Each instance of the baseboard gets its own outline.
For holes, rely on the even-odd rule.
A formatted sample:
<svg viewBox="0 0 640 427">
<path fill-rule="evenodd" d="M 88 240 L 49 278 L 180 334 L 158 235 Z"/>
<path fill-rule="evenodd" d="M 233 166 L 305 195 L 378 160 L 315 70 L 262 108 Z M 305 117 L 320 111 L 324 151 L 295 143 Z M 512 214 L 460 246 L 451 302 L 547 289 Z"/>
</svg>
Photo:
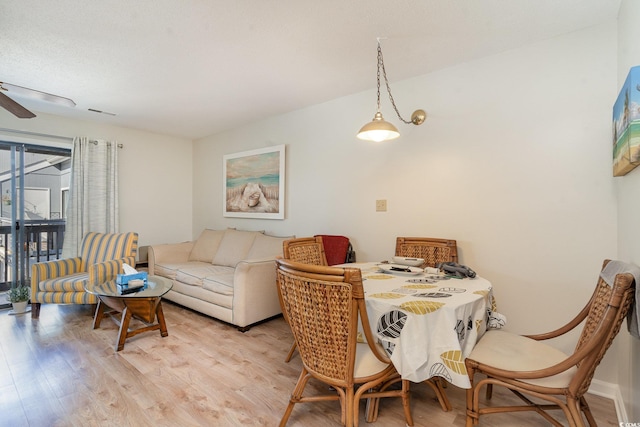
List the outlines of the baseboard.
<svg viewBox="0 0 640 427">
<path fill-rule="evenodd" d="M 628 422 L 626 410 L 619 386 L 617 384 L 605 382 L 600 380 L 593 379 L 590 386 L 588 393 L 613 400 L 619 424 L 622 425 Z"/>
</svg>

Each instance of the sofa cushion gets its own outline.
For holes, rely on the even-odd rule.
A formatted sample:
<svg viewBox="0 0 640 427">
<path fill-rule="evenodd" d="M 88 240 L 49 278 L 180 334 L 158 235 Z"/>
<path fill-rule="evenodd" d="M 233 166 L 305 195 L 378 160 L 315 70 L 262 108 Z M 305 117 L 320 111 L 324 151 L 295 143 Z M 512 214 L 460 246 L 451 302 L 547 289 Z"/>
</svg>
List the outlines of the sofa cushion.
<svg viewBox="0 0 640 427">
<path fill-rule="evenodd" d="M 245 259 L 256 237 L 257 236 L 262 234 L 258 232 L 246 231 L 241 231 L 230 229 L 226 229 L 219 247 L 213 259 L 213 264 L 231 267 L 235 267 L 237 263 Z"/>
<path fill-rule="evenodd" d="M 203 283 L 203 289 L 224 295 L 233 295 L 234 291 L 234 274 L 235 270 L 229 267 L 225 267 L 229 270 L 226 272 L 222 272 L 222 271 L 215 275 L 210 275 L 204 278 Z"/>
<path fill-rule="evenodd" d="M 210 275 L 215 275 L 222 269 L 229 268 L 227 267 L 222 267 L 213 265 L 209 263 L 189 263 L 193 265 L 182 266 L 176 273 L 175 280 L 188 285 L 202 287 L 204 278 Z"/>
<path fill-rule="evenodd" d="M 154 274 L 160 276 L 175 280 L 177 275 L 178 271 L 183 268 L 192 268 L 198 266 L 204 267 L 211 266 L 211 263 L 208 263 L 192 261 L 193 262 L 169 263 L 155 264 Z"/>
<path fill-rule="evenodd" d="M 218 249 L 225 232 L 224 230 L 218 230 L 204 229 L 195 242 L 192 250 L 189 256 L 189 261 L 199 261 L 211 263 Z"/>
<path fill-rule="evenodd" d="M 283 242 L 286 240 L 291 239 L 291 237 L 278 237 L 261 234 L 256 236 L 256 237 L 245 259 L 253 259 L 274 258 L 279 255 L 282 256 L 283 252 Z"/>
<path fill-rule="evenodd" d="M 175 279 L 177 271 L 182 263 L 163 263 L 161 264 L 155 264 L 154 273 L 156 275 L 172 279 Z"/>
</svg>

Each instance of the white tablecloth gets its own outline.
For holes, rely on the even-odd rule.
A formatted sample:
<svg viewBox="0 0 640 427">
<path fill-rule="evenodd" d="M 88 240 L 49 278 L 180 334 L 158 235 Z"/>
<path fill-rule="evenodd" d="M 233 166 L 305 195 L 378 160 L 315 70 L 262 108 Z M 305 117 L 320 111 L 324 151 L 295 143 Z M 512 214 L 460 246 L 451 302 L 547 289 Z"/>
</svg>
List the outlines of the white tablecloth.
<svg viewBox="0 0 640 427">
<path fill-rule="evenodd" d="M 384 273 L 373 263 L 357 263 L 344 265 L 362 269 L 365 298 L 369 320 L 374 333 L 380 340 L 402 378 L 417 382 L 439 375 L 460 388 L 469 388 L 470 384 L 463 360 L 471 351 L 479 338 L 485 333 L 493 296 L 491 282 L 478 276 L 474 278 L 440 280 L 433 283 L 427 283 L 428 274 L 404 275 Z"/>
</svg>

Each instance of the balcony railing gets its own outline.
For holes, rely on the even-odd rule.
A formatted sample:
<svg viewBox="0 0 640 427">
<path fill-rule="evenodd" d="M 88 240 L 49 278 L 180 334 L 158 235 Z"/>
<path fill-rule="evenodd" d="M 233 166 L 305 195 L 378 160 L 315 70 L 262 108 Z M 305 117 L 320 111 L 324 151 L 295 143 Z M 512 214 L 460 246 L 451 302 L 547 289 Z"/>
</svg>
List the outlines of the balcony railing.
<svg viewBox="0 0 640 427">
<path fill-rule="evenodd" d="M 57 219 L 55 220 L 33 220 L 25 221 L 24 227 L 25 235 L 25 239 L 22 250 L 22 260 L 17 260 L 21 265 L 26 267 L 25 272 L 27 279 L 30 279 L 31 267 L 33 263 L 61 258 L 65 227 L 65 220 Z M 17 274 L 14 270 L 14 244 L 11 235 L 12 226 L 8 225 L 0 225 L 0 291 L 9 289 L 13 278 Z"/>
</svg>

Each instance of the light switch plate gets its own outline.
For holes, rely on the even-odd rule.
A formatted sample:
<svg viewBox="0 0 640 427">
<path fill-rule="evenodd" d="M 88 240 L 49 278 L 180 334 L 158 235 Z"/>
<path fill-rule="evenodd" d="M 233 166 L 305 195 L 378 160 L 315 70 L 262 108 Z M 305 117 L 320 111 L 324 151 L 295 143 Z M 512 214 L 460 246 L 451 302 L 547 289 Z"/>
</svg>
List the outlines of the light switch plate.
<svg viewBox="0 0 640 427">
<path fill-rule="evenodd" d="M 379 212 L 386 212 L 387 210 L 387 200 L 385 199 L 381 199 L 383 200 L 376 200 L 376 211 Z"/>
</svg>

